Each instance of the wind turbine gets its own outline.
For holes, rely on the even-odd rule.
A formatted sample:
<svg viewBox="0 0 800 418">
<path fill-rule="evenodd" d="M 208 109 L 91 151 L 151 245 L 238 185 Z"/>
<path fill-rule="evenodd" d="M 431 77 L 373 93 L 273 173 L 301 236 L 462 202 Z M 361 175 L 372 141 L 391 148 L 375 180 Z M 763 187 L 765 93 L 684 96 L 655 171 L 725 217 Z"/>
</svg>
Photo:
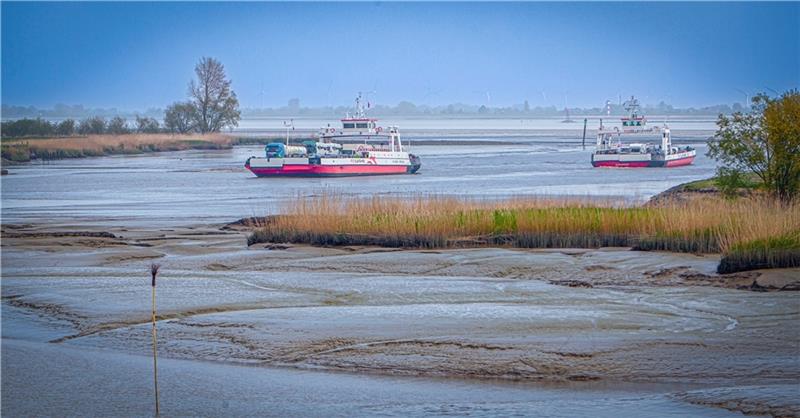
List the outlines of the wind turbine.
<svg viewBox="0 0 800 418">
<path fill-rule="evenodd" d="M 565 92 L 564 95 L 565 116 L 565 119 L 561 122 L 564 123 L 570 123 L 574 122 L 570 117 L 568 107 L 568 103 L 567 98 L 568 92 Z"/>
<path fill-rule="evenodd" d="M 750 97 L 749 93 L 746 92 L 746 91 L 736 88 L 733 89 L 741 93 L 745 96 L 745 101 L 744 106 L 746 107 L 749 105 L 750 101 L 749 97 Z"/>
<path fill-rule="evenodd" d="M 260 109 L 263 109 L 264 107 L 264 85 L 263 80 L 261 80 L 260 87 L 260 93 L 259 91 L 260 99 Z"/>
</svg>

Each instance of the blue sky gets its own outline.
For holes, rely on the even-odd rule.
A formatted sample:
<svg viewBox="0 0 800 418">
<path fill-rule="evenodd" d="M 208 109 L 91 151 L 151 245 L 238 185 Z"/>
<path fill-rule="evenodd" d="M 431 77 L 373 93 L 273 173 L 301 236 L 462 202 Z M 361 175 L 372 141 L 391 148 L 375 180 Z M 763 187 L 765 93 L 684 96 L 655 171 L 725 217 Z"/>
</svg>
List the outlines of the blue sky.
<svg viewBox="0 0 800 418">
<path fill-rule="evenodd" d="M 533 105 L 601 106 L 605 100 L 635 94 L 648 104 L 663 100 L 678 106 L 696 106 L 744 101 L 744 92 L 795 89 L 800 83 L 800 3 L 230 3 L 2 3 L 2 103 L 46 107 L 59 103 L 130 109 L 160 107 L 184 98 L 196 62 L 204 55 L 222 60 L 243 107 L 281 106 L 296 96 L 303 106 L 350 104 L 357 91 L 374 91 L 372 101 L 390 105 L 402 100 L 430 104 L 460 102 L 498 106 L 528 101 Z"/>
</svg>

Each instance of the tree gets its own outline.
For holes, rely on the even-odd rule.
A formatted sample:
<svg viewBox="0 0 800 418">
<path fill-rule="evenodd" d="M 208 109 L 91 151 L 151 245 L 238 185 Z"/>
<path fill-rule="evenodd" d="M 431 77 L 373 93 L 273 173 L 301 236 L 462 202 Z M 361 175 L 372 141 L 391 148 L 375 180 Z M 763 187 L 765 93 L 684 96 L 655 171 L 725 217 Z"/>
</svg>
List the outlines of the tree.
<svg viewBox="0 0 800 418">
<path fill-rule="evenodd" d="M 116 135 L 128 134 L 130 131 L 127 125 L 127 120 L 119 116 L 114 116 L 108 124 L 107 128 L 107 132 L 111 134 Z"/>
<path fill-rule="evenodd" d="M 78 128 L 78 132 L 83 135 L 94 134 L 104 134 L 106 127 L 106 122 L 104 118 L 97 116 L 85 119 L 80 122 Z"/>
<path fill-rule="evenodd" d="M 2 122 L 2 137 L 43 137 L 52 136 L 55 130 L 55 126 L 49 122 L 41 118 L 31 119 L 25 118 L 14 121 Z"/>
<path fill-rule="evenodd" d="M 784 93 L 780 98 L 772 99 L 762 93 L 754 97 L 750 113 L 737 112 L 730 116 L 720 115 L 717 124 L 719 128 L 716 134 L 708 142 L 708 155 L 722 163 L 718 173 L 730 178 L 735 173 L 752 172 L 758 177 L 768 191 L 783 201 L 792 200 L 800 190 L 800 93 L 795 90 Z"/>
<path fill-rule="evenodd" d="M 76 124 L 73 119 L 66 119 L 57 124 L 56 129 L 56 134 L 59 136 L 71 136 L 75 134 Z"/>
<path fill-rule="evenodd" d="M 214 58 L 203 57 L 194 69 L 198 81 L 192 80 L 189 86 L 189 94 L 196 109 L 196 129 L 202 133 L 217 132 L 227 126 L 237 126 L 240 116 L 237 95 L 230 89 L 231 81 L 226 78 L 223 65 Z"/>
<path fill-rule="evenodd" d="M 136 131 L 140 133 L 158 133 L 160 129 L 159 121 L 154 118 L 136 116 Z"/>
<path fill-rule="evenodd" d="M 164 124 L 166 129 L 173 133 L 178 133 L 183 134 L 192 131 L 196 127 L 197 114 L 197 110 L 192 102 L 177 102 L 167 107 L 165 113 Z"/>
<path fill-rule="evenodd" d="M 764 121 L 771 150 L 772 156 L 771 178 L 775 192 L 781 200 L 789 201 L 796 197 L 800 191 L 800 92 L 795 90 L 784 93 L 779 99 L 770 101 L 764 112 Z"/>
</svg>

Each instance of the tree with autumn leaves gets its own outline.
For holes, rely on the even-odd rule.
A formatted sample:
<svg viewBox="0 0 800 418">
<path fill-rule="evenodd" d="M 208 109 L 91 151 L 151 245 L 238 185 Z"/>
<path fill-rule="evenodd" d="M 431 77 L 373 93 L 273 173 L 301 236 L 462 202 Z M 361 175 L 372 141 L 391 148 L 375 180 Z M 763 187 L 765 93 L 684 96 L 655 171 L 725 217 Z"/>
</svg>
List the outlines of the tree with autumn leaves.
<svg viewBox="0 0 800 418">
<path fill-rule="evenodd" d="M 761 93 L 753 98 L 751 110 L 747 113 L 737 112 L 730 116 L 720 115 L 717 124 L 719 128 L 717 132 L 708 142 L 708 155 L 720 163 L 717 175 L 718 183 L 723 186 L 737 183 L 748 173 L 753 173 L 760 181 L 767 192 L 784 202 L 789 202 L 797 198 L 800 188 L 800 93 L 796 90 L 791 90 L 776 98 L 771 98 Z"/>
</svg>

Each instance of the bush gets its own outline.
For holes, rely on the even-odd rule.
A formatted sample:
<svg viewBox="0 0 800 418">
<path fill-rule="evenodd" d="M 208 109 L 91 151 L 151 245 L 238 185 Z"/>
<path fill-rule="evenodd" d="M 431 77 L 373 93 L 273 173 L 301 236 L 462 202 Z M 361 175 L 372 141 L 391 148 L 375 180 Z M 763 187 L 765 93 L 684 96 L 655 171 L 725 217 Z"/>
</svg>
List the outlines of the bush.
<svg viewBox="0 0 800 418">
<path fill-rule="evenodd" d="M 78 128 L 78 132 L 83 135 L 96 134 L 101 134 L 105 133 L 106 129 L 106 122 L 104 118 L 97 116 L 85 119 L 80 122 Z"/>
<path fill-rule="evenodd" d="M 160 125 L 158 121 L 154 118 L 136 116 L 136 131 L 140 133 L 158 133 L 160 130 Z"/>
<path fill-rule="evenodd" d="M 27 162 L 31 160 L 31 155 L 30 148 L 27 143 L 15 143 L 11 144 L 2 144 L 2 158 L 6 160 L 17 162 Z"/>
<path fill-rule="evenodd" d="M 54 124 L 40 118 L 34 119 L 19 119 L 14 121 L 2 122 L 2 127 L 0 128 L 2 137 L 7 138 L 32 137 L 40 137 L 53 136 L 56 130 Z"/>
<path fill-rule="evenodd" d="M 75 134 L 76 130 L 76 122 L 71 119 L 65 119 L 56 125 L 55 131 L 58 136 L 71 136 Z"/>
<path fill-rule="evenodd" d="M 111 134 L 115 135 L 119 135 L 126 134 L 130 132 L 129 127 L 128 129 L 126 120 L 118 116 L 116 116 L 109 122 L 106 131 Z"/>
<path fill-rule="evenodd" d="M 748 187 L 748 182 L 743 172 L 734 168 L 720 167 L 717 171 L 717 175 L 715 179 L 715 183 L 723 196 L 727 198 L 733 198 L 737 196 L 740 189 Z"/>
</svg>

